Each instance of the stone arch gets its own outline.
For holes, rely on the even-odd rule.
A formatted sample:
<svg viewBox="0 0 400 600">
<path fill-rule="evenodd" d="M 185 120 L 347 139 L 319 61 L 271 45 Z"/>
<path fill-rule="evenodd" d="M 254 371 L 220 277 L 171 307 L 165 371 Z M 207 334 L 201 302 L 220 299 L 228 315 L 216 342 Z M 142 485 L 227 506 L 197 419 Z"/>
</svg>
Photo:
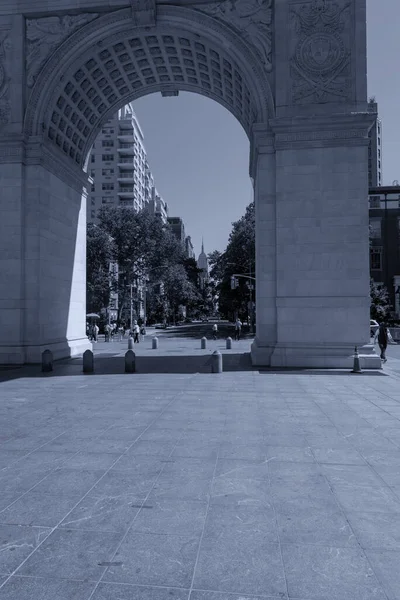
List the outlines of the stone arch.
<svg viewBox="0 0 400 600">
<path fill-rule="evenodd" d="M 27 107 L 24 128 L 27 136 L 43 136 L 45 142 L 55 145 L 77 165 L 83 168 L 89 150 L 102 123 L 121 106 L 127 102 L 156 91 L 171 96 L 182 90 L 199 93 L 217 101 L 235 116 L 251 139 L 253 124 L 268 121 L 274 114 L 272 93 L 263 65 L 254 49 L 228 26 L 207 15 L 186 7 L 162 6 L 157 11 L 157 22 L 155 26 L 133 27 L 131 11 L 126 9 L 98 17 L 68 37 L 49 58 L 36 79 Z"/>
</svg>

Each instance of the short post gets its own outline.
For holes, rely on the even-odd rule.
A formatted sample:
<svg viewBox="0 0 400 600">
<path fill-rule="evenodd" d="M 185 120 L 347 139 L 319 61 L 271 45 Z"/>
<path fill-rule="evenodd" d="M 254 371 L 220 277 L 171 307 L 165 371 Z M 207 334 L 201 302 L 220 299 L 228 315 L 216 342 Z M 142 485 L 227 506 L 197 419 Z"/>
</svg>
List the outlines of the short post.
<svg viewBox="0 0 400 600">
<path fill-rule="evenodd" d="M 88 349 L 83 354 L 83 372 L 86 373 L 93 373 L 94 369 L 94 358 L 93 353 L 92 351 Z"/>
<path fill-rule="evenodd" d="M 136 371 L 136 365 L 135 358 L 136 360 L 135 353 L 130 348 L 125 354 L 125 373 L 135 373 Z"/>
<path fill-rule="evenodd" d="M 226 340 L 226 349 L 231 349 L 232 347 L 232 338 L 230 337 L 229 336 Z"/>
<path fill-rule="evenodd" d="M 134 341 L 132 336 L 129 336 L 128 341 L 128 350 L 133 350 L 134 345 Z"/>
<path fill-rule="evenodd" d="M 212 355 L 212 367 L 211 372 L 214 373 L 223 373 L 222 354 L 218 351 L 214 351 Z"/>
<path fill-rule="evenodd" d="M 47 349 L 42 352 L 42 372 L 49 372 L 53 371 L 53 356 L 52 352 L 48 349 Z"/>
<path fill-rule="evenodd" d="M 201 340 L 201 348 L 202 350 L 206 349 L 207 345 L 207 341 L 206 337 L 202 337 Z"/>
<path fill-rule="evenodd" d="M 360 365 L 360 361 L 358 351 L 357 345 L 355 348 L 354 356 L 353 369 L 350 373 L 361 374 L 362 372 Z"/>
<path fill-rule="evenodd" d="M 158 349 L 158 339 L 157 337 L 153 337 L 152 340 L 152 349 Z"/>
</svg>

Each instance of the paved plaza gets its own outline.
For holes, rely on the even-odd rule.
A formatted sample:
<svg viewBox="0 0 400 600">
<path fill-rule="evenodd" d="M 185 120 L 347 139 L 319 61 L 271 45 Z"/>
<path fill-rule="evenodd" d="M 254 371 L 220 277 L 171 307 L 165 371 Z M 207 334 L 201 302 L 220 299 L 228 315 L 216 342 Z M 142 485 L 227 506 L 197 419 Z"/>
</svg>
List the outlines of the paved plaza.
<svg viewBox="0 0 400 600">
<path fill-rule="evenodd" d="M 0 600 L 347 600 L 400 600 L 400 409 L 399 374 L 376 373 L 360 375 L 308 372 L 263 372 L 247 369 L 215 374 L 194 372 L 83 375 L 75 365 L 56 364 L 53 373 L 42 375 L 38 366 L 2 373 L 0 395 Z"/>
</svg>

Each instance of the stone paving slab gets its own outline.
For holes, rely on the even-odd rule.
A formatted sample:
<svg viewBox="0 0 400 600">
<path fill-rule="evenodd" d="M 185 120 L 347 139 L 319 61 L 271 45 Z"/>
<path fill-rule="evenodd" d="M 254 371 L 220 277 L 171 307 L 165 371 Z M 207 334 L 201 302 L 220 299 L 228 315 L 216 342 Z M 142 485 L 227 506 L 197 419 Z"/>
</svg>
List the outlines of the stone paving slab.
<svg viewBox="0 0 400 600">
<path fill-rule="evenodd" d="M 400 600 L 400 389 L 396 376 L 353 376 L 349 374 L 232 372 L 220 374 L 108 374 L 87 376 L 58 369 L 49 376 L 40 374 L 25 368 L 0 383 L 0 600 L 377 600 Z"/>
</svg>

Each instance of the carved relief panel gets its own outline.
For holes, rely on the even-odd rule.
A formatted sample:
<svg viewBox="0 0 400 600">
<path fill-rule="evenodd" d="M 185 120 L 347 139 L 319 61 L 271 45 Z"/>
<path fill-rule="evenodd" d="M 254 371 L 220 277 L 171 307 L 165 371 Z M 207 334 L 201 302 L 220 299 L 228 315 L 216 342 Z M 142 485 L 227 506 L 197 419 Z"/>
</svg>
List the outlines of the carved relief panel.
<svg viewBox="0 0 400 600">
<path fill-rule="evenodd" d="M 294 2 L 290 5 L 290 16 L 292 29 L 290 59 L 290 69 L 292 85 L 292 104 L 338 102 L 347 102 L 351 93 L 352 85 L 351 60 L 352 26 L 351 6 L 349 0 L 315 0 Z"/>
<path fill-rule="evenodd" d="M 237 30 L 245 39 L 251 43 L 261 59 L 267 72 L 272 71 L 272 36 L 273 8 L 273 0 L 226 0 L 222 2 L 207 3 L 194 5 L 194 8 L 209 15 L 219 19 Z"/>
<path fill-rule="evenodd" d="M 26 20 L 26 61 L 27 83 L 28 87 L 33 87 L 36 78 L 41 68 L 46 61 L 52 51 L 68 37 L 73 32 L 94 19 L 99 15 L 92 13 L 78 15 L 72 16 L 68 15 Z"/>
</svg>

